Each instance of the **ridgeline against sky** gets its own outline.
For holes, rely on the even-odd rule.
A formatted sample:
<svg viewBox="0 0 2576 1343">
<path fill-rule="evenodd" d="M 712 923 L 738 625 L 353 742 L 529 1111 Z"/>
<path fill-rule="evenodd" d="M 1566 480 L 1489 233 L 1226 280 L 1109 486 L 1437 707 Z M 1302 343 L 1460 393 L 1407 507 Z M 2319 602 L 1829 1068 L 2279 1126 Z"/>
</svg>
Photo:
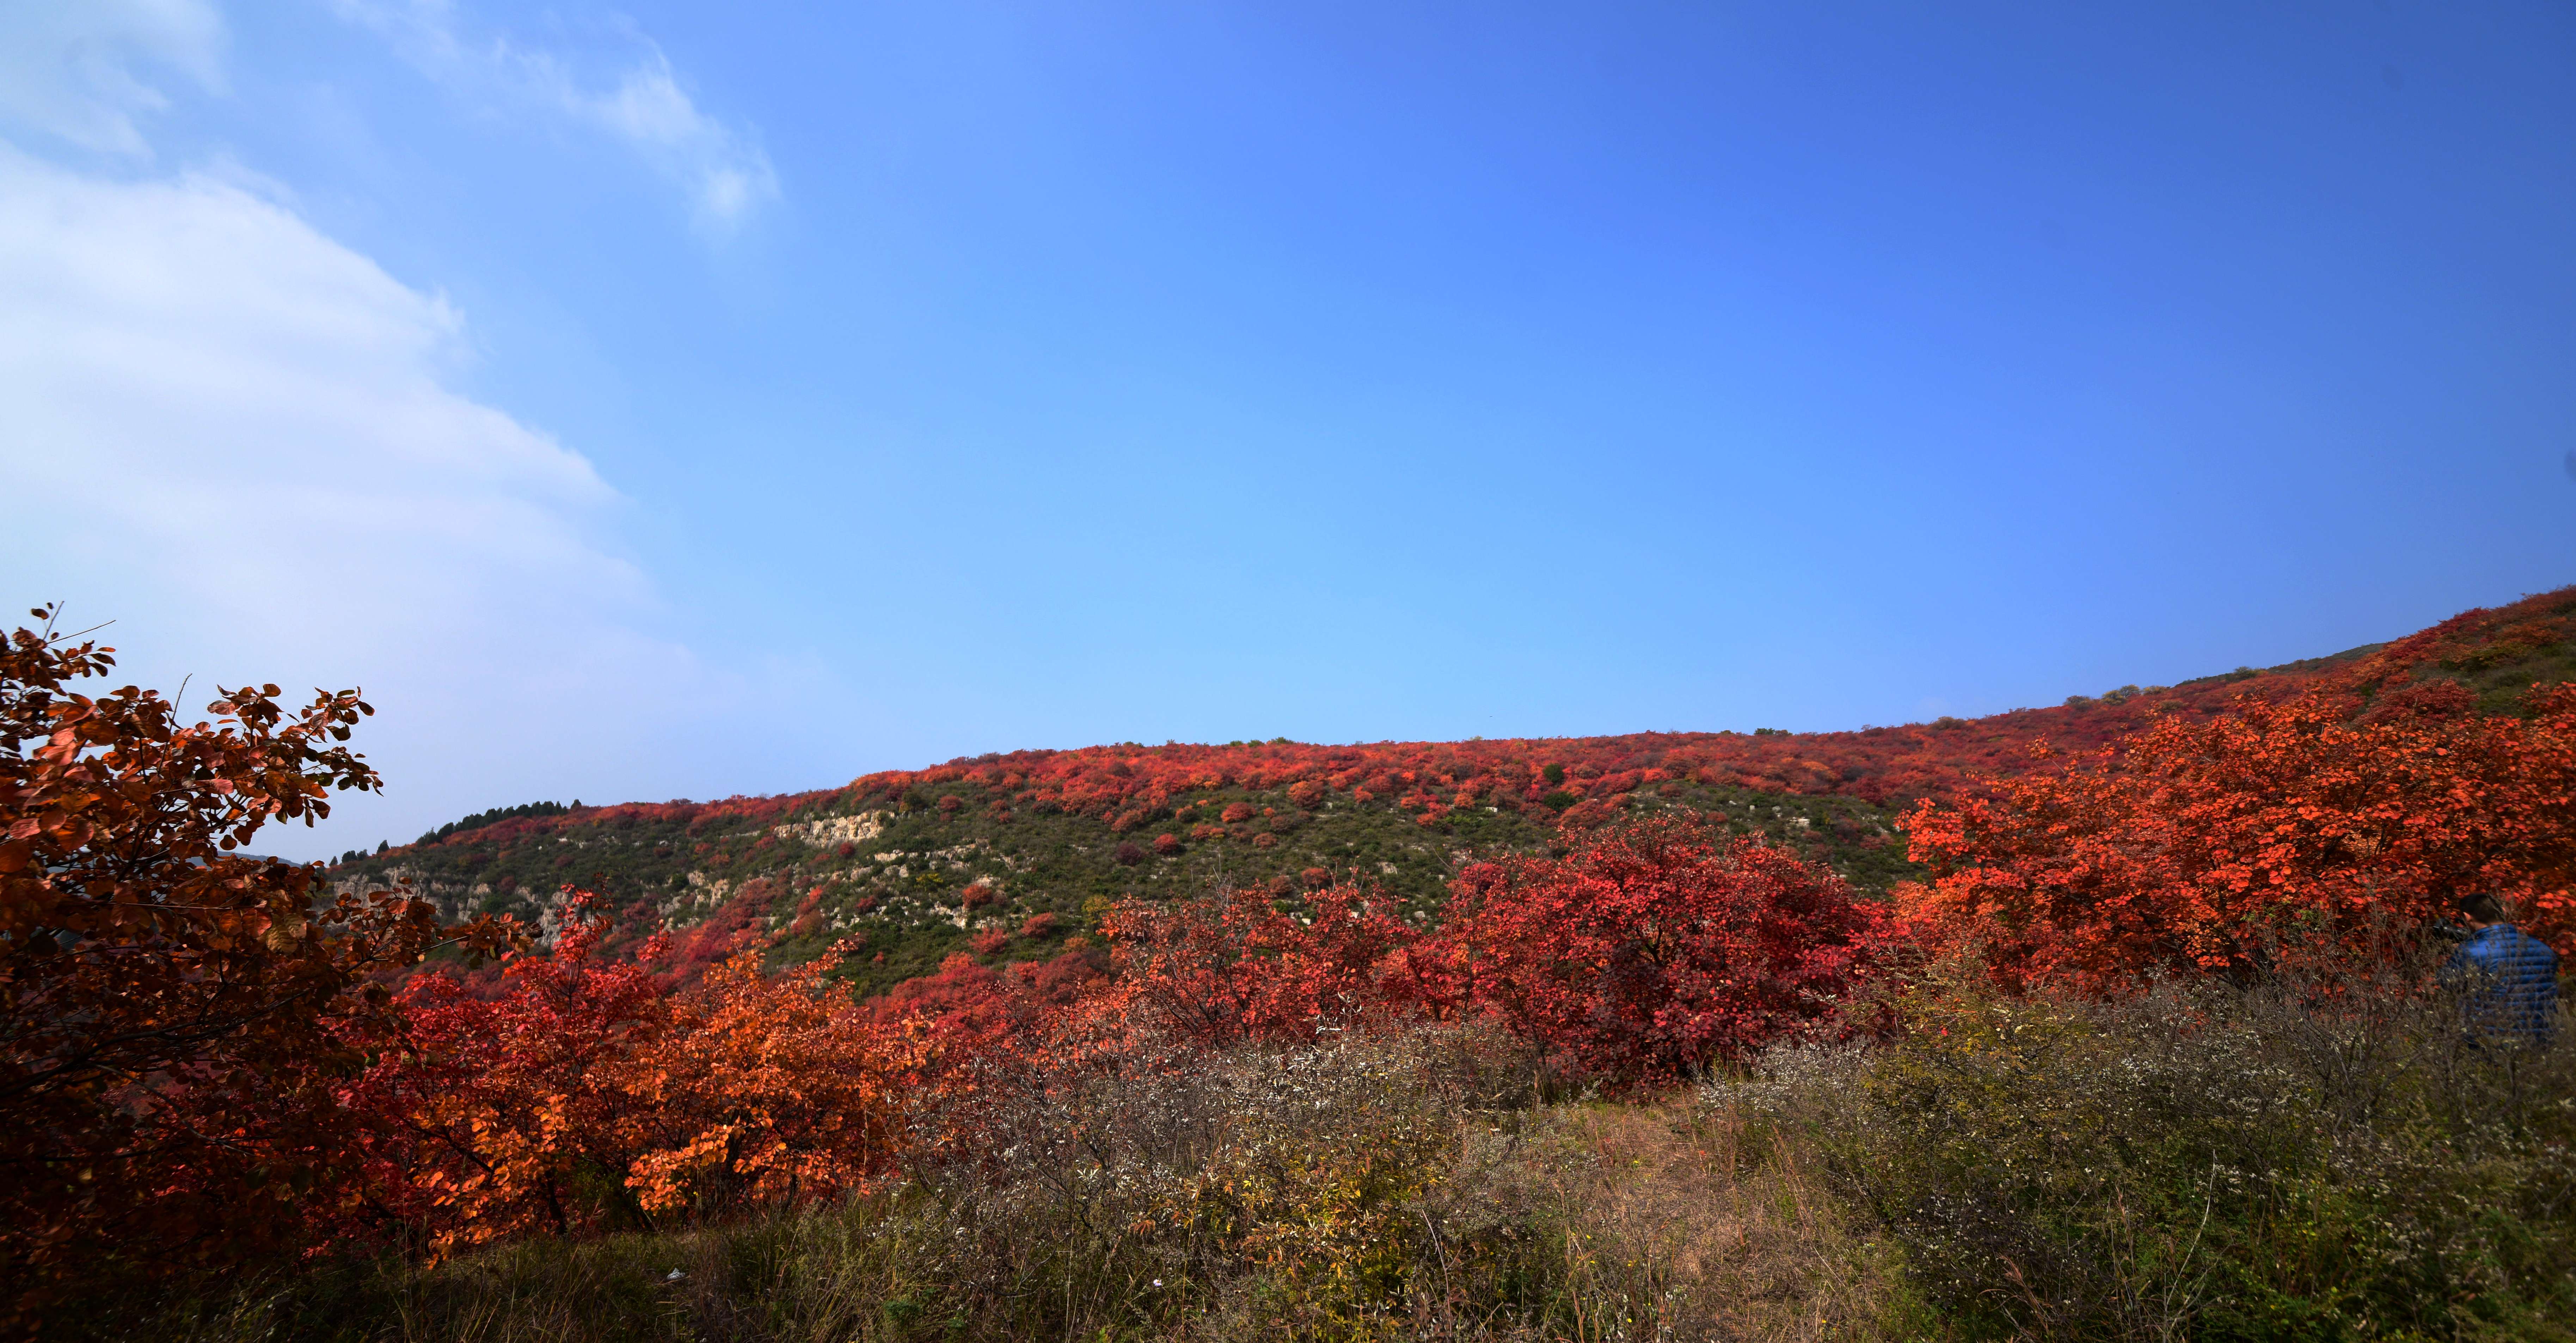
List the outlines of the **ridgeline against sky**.
<svg viewBox="0 0 2576 1343">
<path fill-rule="evenodd" d="M 1104 742 L 1464 740 L 1930 723 L 2357 646 L 2576 574 L 2575 330 L 2576 14 L 2563 6 L 2098 12 L 2035 4 L 1825 10 L 1753 6 L 731 6 L 171 3 L 10 7 L 0 31 L 0 488 L 40 501 L 0 543 L 22 597 L 135 631 L 129 674 L 165 689 L 239 675 L 367 691 L 388 792 L 275 842 L 312 857 L 520 800 L 773 794 L 953 757 Z"/>
</svg>

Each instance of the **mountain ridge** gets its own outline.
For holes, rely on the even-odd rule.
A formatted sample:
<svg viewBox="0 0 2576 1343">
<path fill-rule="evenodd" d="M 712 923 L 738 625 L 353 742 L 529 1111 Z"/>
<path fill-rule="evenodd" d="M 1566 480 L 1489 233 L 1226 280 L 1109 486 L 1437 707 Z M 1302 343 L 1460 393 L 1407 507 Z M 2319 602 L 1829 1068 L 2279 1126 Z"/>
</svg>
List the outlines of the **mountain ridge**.
<svg viewBox="0 0 2576 1343">
<path fill-rule="evenodd" d="M 1426 919 L 1458 865 L 1484 855 L 1545 849 L 1563 832 L 1627 814 L 1688 810 L 1735 834 L 1760 834 L 1874 892 L 1915 874 L 1892 823 L 1906 805 L 2104 749 L 2161 714 L 2213 717 L 2247 695 L 2276 700 L 2315 689 L 2349 696 L 2356 714 L 2462 707 L 2511 714 L 2533 683 L 2576 679 L 2576 586 L 2470 611 L 2402 638 L 2260 670 L 2247 668 L 2162 687 L 2125 686 L 2044 708 L 1829 733 L 1727 732 L 1327 745 L 1287 742 L 1099 746 L 997 753 L 861 776 L 839 789 L 718 801 L 498 807 L 373 855 L 344 854 L 331 873 L 340 890 L 407 884 L 451 917 L 484 910 L 549 921 L 559 886 L 592 888 L 634 926 L 672 926 L 701 961 L 755 933 L 775 935 L 781 962 L 801 961 L 841 938 L 866 942 L 850 973 L 875 988 L 927 973 L 960 952 L 994 964 L 1062 954 L 1109 899 L 1261 884 L 1281 894 L 1354 873 Z"/>
</svg>

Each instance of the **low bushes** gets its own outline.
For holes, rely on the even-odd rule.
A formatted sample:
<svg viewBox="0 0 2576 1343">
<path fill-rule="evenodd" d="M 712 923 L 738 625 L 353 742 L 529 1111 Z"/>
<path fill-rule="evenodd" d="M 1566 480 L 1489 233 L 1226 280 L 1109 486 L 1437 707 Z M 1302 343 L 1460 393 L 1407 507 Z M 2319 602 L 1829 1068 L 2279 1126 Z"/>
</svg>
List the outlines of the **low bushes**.
<svg viewBox="0 0 2576 1343">
<path fill-rule="evenodd" d="M 921 1157 L 901 1183 L 863 1198 L 675 1233 L 503 1244 L 423 1270 L 392 1262 L 346 1263 L 103 1331 L 228 1343 L 253 1339 L 556 1341 L 1152 1339 L 1879 1339 L 1900 1300 L 1886 1261 L 1849 1237 L 1818 1175 L 1767 1127 L 1697 1104 L 1531 1106 L 1523 1049 L 1496 1033 L 1434 1027 L 1319 1046 L 1213 1049 L 1177 1042 L 1096 1058 L 1077 1076 L 989 1063 L 956 1103 L 922 1115 Z"/>
<path fill-rule="evenodd" d="M 2576 1329 L 2576 1052 L 2565 1029 L 2542 1045 L 2475 1040 L 2463 1033 L 2458 1003 L 2418 978 L 2391 971 L 2325 981 L 2169 982 L 2118 1000 L 1996 995 L 1980 974 L 1934 977 L 1895 1002 L 1901 1030 L 1888 1044 L 1784 1051 L 1735 1096 L 1803 1132 L 1830 1160 L 1838 1189 L 1903 1248 L 1910 1280 L 1954 1336 L 2143 1339 L 2565 1339 Z"/>
<path fill-rule="evenodd" d="M 660 1235 L 501 1244 L 428 1269 L 348 1264 L 122 1332 L 208 1339 L 918 1340 L 1031 1338 L 2567 1340 L 2576 1296 L 2576 1046 L 2471 1040 L 2455 999 L 2401 969 L 2329 980 L 2170 981 L 2118 1000 L 1998 993 L 1981 969 L 1949 963 L 1869 1006 L 1872 1031 L 1811 1033 L 1692 1091 L 1645 1099 L 1540 1101 L 1536 1048 L 1495 1027 L 1424 1024 L 1297 1043 L 1201 1043 L 1142 1014 L 1058 1036 L 1047 1056 L 997 1050 L 958 1067 L 913 1113 L 901 1173 L 873 1194 Z"/>
</svg>

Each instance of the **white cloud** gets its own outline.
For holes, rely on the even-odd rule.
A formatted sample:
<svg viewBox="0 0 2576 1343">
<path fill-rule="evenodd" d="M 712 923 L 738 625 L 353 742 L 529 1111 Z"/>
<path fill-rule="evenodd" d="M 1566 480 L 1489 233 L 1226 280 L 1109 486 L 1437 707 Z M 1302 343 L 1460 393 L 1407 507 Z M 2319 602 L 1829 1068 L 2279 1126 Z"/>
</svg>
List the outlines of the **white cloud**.
<svg viewBox="0 0 2576 1343">
<path fill-rule="evenodd" d="M 225 28 L 211 0 L 10 0 L 0 6 L 0 118 L 90 150 L 141 157 L 151 152 L 135 117 L 167 107 L 167 96 L 135 74 L 135 63 L 159 65 L 208 89 L 221 89 Z"/>
<path fill-rule="evenodd" d="M 730 233 L 780 196 L 774 169 L 756 141 L 699 110 L 659 46 L 630 29 L 614 45 L 623 49 L 608 72 L 585 75 L 599 66 L 596 54 L 539 49 L 501 35 L 469 37 L 454 7 L 445 0 L 334 0 L 341 15 L 383 35 L 399 55 L 453 95 L 498 111 L 535 107 L 611 137 L 684 192 L 697 227 L 713 236 Z"/>
<path fill-rule="evenodd" d="M 0 447 L 0 494 L 13 505 L 0 556 L 21 604 L 65 598 L 77 622 L 112 617 L 129 674 L 167 689 L 178 680 L 365 686 L 381 713 L 359 742 L 393 782 L 391 799 L 360 804 L 319 834 L 276 835 L 276 851 L 306 854 L 404 836 L 467 810 L 531 798 L 671 796 L 758 772 L 729 721 L 736 704 L 778 690 L 777 677 L 708 664 L 681 641 L 652 633 L 663 619 L 647 576 L 617 551 L 608 528 L 621 501 L 584 457 L 452 385 L 467 355 L 458 312 L 321 234 L 274 200 L 212 177 L 117 182 L 42 163 L 0 144 Z"/>
</svg>

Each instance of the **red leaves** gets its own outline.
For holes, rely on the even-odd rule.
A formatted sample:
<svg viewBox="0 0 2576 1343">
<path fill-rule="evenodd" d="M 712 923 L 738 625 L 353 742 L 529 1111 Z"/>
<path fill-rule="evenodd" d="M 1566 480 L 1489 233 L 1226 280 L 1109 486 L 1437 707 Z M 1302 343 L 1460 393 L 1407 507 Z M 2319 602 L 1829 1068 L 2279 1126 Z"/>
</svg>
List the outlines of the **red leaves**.
<svg viewBox="0 0 2576 1343">
<path fill-rule="evenodd" d="M 1430 946 L 1467 1008 L 1498 1019 L 1551 1052 L 1573 1073 L 1632 1081 L 1663 1081 L 1696 1074 L 1716 1061 L 1739 1058 L 1778 1035 L 1824 1015 L 1888 957 L 1895 945 L 1880 906 L 1857 898 L 1837 877 L 1751 839 L 1722 845 L 1694 827 L 1665 823 L 1609 830 L 1562 859 L 1522 858 L 1470 867 L 1455 884 L 1447 922 Z"/>
<path fill-rule="evenodd" d="M 1412 1010 L 1416 995 L 1408 971 L 1390 959 L 1418 939 L 1382 900 L 1342 888 L 1316 893 L 1303 917 L 1275 909 L 1266 896 L 1249 890 L 1166 906 L 1132 899 L 1120 902 L 1101 923 L 1114 945 L 1121 992 L 1194 1043 L 1221 1045 L 1248 1039 L 1311 1040 L 1320 1032 L 1381 1026 Z"/>
<path fill-rule="evenodd" d="M 962 1056 L 1021 1042 L 1034 1043 L 1042 1022 L 1070 1007 L 1105 975 L 1098 953 L 1075 948 L 1042 965 L 1024 962 L 1008 967 L 983 967 L 964 954 L 950 955 L 936 975 L 907 980 L 867 1006 L 873 1020 L 889 1026 L 916 1023 L 949 1055 Z"/>
<path fill-rule="evenodd" d="M 65 688 L 112 667 L 110 651 L 21 628 L 0 649 L 0 817 L 10 838 L 0 845 L 0 1063 L 0 1163 L 20 1174 L 0 1183 L 0 1261 L 13 1290 L 0 1322 L 36 1307 L 61 1279 L 119 1261 L 146 1273 L 219 1266 L 294 1243 L 300 1195 L 344 1170 L 352 1118 L 330 1100 L 331 1083 L 354 1064 L 349 1037 L 385 1012 L 373 978 L 413 964 L 444 935 L 488 952 L 506 941 L 507 930 L 484 922 L 443 935 L 423 905 L 388 892 L 331 897 L 312 868 L 234 853 L 269 819 L 320 819 L 333 789 L 376 787 L 374 772 L 338 743 L 369 710 L 353 691 L 319 695 L 300 711 L 277 705 L 275 686 L 230 691 L 209 707 L 216 721 L 187 724 L 170 701 L 131 685 L 93 699 Z"/>
<path fill-rule="evenodd" d="M 2496 891 L 2534 935 L 2576 951 L 2576 808 L 2576 685 L 2536 692 L 2531 720 L 2418 712 L 2453 695 L 2396 701 L 2398 711 L 2351 721 L 2349 701 L 2320 693 L 2278 705 L 2248 700 L 2236 715 L 2201 725 L 2170 719 L 2066 773 L 2008 783 L 1992 798 L 1946 807 L 1926 804 L 1906 819 L 1916 859 L 1933 865 L 1935 881 L 1906 895 L 1908 914 L 1935 944 L 1976 943 L 2007 977 L 2106 989 L 2155 969 L 2228 969 L 2271 955 L 2362 955 L 2388 931 L 2447 915 L 2450 902 L 2468 890 Z"/>
<path fill-rule="evenodd" d="M 1456 881 L 1446 922 L 1431 932 L 1416 931 L 1389 903 L 1349 887 L 1318 891 L 1301 914 L 1283 911 L 1255 892 L 1174 905 L 1122 902 L 1102 924 L 1114 939 L 1124 998 L 1195 1042 L 1221 1045 L 1245 1039 L 1310 1040 L 1323 1032 L 1380 1028 L 1410 1017 L 1482 1016 L 1498 1020 L 1548 1051 L 1566 1071 L 1628 1083 L 1654 1083 L 1690 1075 L 1823 1015 L 1892 950 L 1880 908 L 1858 899 L 1835 877 L 1750 840 L 1722 847 L 1694 827 L 1660 824 L 1608 831 L 1561 859 L 1528 858 L 1472 866 Z"/>
<path fill-rule="evenodd" d="M 379 1060 L 340 1093 L 343 1105 L 363 1118 L 365 1173 L 336 1229 L 345 1235 L 397 1235 L 435 1254 L 520 1233 L 565 1234 L 863 1191 L 891 1167 L 900 1097 L 916 1083 L 930 1050 L 923 1030 L 874 1015 L 828 981 L 837 953 L 775 978 L 761 974 L 758 949 L 740 951 L 675 993 L 644 964 L 594 959 L 606 921 L 585 918 L 589 898 L 576 894 L 553 952 L 513 958 L 506 992 L 488 1002 L 467 996 L 448 975 L 418 976 L 402 989 L 400 1025 L 370 1041 Z"/>
</svg>

